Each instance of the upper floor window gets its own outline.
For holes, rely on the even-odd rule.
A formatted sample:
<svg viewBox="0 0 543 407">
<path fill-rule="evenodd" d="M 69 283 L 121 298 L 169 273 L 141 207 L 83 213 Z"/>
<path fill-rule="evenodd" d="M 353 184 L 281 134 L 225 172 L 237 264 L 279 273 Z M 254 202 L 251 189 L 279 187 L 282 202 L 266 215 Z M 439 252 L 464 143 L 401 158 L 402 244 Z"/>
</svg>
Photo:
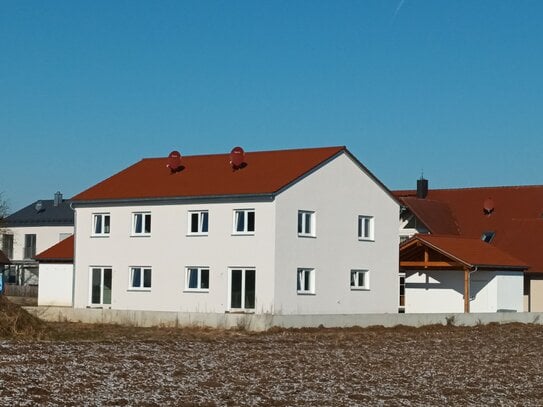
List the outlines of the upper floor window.
<svg viewBox="0 0 543 407">
<path fill-rule="evenodd" d="M 255 230 L 255 209 L 245 209 L 243 210 L 234 210 L 234 234 L 253 234 Z"/>
<path fill-rule="evenodd" d="M 14 242 L 12 234 L 3 234 L 2 239 L 2 250 L 6 256 L 10 259 L 14 258 L 13 257 L 13 242 Z"/>
<path fill-rule="evenodd" d="M 205 267 L 187 267 L 186 272 L 186 281 L 185 286 L 187 291 L 209 291 L 209 268 Z"/>
<path fill-rule="evenodd" d="M 110 231 L 110 214 L 106 213 L 99 213 L 97 214 L 93 214 L 93 235 L 103 236 L 105 235 L 109 235 Z"/>
<path fill-rule="evenodd" d="M 369 270 L 351 270 L 350 279 L 350 286 L 352 290 L 362 289 L 369 290 Z"/>
<path fill-rule="evenodd" d="M 133 235 L 150 235 L 151 231 L 151 213 L 147 212 L 142 212 L 138 213 L 133 213 Z"/>
<path fill-rule="evenodd" d="M 189 214 L 189 234 L 198 235 L 203 235 L 208 234 L 208 230 L 209 216 L 208 211 L 190 211 Z"/>
<path fill-rule="evenodd" d="M 358 236 L 359 240 L 374 240 L 374 218 L 371 216 L 358 216 Z"/>
<path fill-rule="evenodd" d="M 151 289 L 151 275 L 152 271 L 150 267 L 130 267 L 130 289 Z"/>
<path fill-rule="evenodd" d="M 34 257 L 36 253 L 36 234 L 25 234 L 24 256 L 24 259 L 29 259 Z"/>
<path fill-rule="evenodd" d="M 298 213 L 298 236 L 308 236 L 312 237 L 316 236 L 315 219 L 315 212 L 311 211 L 307 211 L 300 210 Z"/>
<path fill-rule="evenodd" d="M 315 294 L 315 270 L 308 268 L 299 268 L 297 271 L 297 294 Z"/>
</svg>

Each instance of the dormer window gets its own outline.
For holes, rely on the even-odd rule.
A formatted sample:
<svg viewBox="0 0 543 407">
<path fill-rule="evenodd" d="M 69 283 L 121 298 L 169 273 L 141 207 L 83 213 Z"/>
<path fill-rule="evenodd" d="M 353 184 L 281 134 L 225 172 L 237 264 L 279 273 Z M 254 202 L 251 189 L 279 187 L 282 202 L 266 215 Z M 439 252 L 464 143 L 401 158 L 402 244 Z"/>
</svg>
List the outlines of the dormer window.
<svg viewBox="0 0 543 407">
<path fill-rule="evenodd" d="M 493 239 L 495 235 L 495 232 L 491 231 L 486 231 L 488 232 L 483 232 L 483 234 L 481 236 L 481 240 L 482 240 L 486 243 L 490 243 Z"/>
</svg>

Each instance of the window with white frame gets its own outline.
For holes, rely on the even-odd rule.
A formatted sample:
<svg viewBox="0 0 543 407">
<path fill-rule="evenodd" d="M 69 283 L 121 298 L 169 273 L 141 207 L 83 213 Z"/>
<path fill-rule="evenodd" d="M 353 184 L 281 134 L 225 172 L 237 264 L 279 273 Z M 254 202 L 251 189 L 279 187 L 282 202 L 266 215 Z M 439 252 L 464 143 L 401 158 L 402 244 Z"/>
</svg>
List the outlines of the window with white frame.
<svg viewBox="0 0 543 407">
<path fill-rule="evenodd" d="M 132 235 L 150 235 L 151 231 L 151 212 L 138 212 L 133 214 L 133 220 Z"/>
<path fill-rule="evenodd" d="M 191 211 L 188 213 L 189 219 L 189 227 L 188 234 L 193 235 L 204 235 L 208 234 L 209 215 L 207 211 Z"/>
<path fill-rule="evenodd" d="M 110 213 L 96 213 L 92 215 L 93 223 L 93 227 L 92 234 L 95 236 L 108 236 L 110 233 Z"/>
<path fill-rule="evenodd" d="M 255 209 L 245 209 L 241 210 L 234 210 L 234 224 L 233 230 L 234 234 L 253 234 L 255 231 Z"/>
<path fill-rule="evenodd" d="M 146 290 L 151 288 L 151 283 L 152 269 L 149 267 L 143 267 L 140 266 L 136 267 L 130 267 L 130 277 L 129 288 L 135 290 Z"/>
<path fill-rule="evenodd" d="M 310 268 L 298 268 L 297 273 L 297 294 L 315 294 L 315 270 Z"/>
<path fill-rule="evenodd" d="M 351 270 L 350 275 L 350 288 L 353 290 L 369 290 L 369 270 L 358 269 L 356 270 Z"/>
<path fill-rule="evenodd" d="M 186 291 L 202 291 L 209 292 L 209 277 L 210 275 L 208 267 L 186 267 L 185 288 Z"/>
<path fill-rule="evenodd" d="M 310 211 L 298 210 L 298 235 L 301 236 L 312 237 L 316 236 L 315 219 L 315 211 Z"/>
<path fill-rule="evenodd" d="M 374 218 L 371 216 L 358 216 L 358 236 L 359 240 L 374 240 Z"/>
</svg>

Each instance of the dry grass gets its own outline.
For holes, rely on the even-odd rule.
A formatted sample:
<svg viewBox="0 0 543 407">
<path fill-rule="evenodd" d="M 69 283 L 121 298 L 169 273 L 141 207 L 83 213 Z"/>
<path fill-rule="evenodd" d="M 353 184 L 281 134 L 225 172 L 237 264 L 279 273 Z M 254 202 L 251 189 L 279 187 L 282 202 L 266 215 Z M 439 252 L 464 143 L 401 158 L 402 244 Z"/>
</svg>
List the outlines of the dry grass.
<svg viewBox="0 0 543 407">
<path fill-rule="evenodd" d="M 517 324 L 480 326 L 468 328 L 437 326 L 421 328 L 399 328 L 273 330 L 266 333 L 252 333 L 198 329 L 147 329 L 105 325 L 47 324 L 47 340 L 0 340 L 0 405 L 134 405 L 138 406 L 239 405 L 289 406 L 296 405 L 320 406 L 371 405 L 541 405 L 543 398 L 543 359 L 540 355 L 543 343 L 543 326 Z"/>
</svg>

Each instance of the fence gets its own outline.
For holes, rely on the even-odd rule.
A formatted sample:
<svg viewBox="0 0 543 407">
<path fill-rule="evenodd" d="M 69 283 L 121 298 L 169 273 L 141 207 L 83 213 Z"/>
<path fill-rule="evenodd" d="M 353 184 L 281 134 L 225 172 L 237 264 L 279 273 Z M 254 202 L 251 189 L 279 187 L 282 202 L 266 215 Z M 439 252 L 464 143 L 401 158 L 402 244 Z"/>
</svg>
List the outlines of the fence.
<svg viewBox="0 0 543 407">
<path fill-rule="evenodd" d="M 17 285 L 5 283 L 4 288 L 4 295 L 8 296 L 19 297 L 33 297 L 38 298 L 38 286 L 34 285 Z"/>
</svg>

